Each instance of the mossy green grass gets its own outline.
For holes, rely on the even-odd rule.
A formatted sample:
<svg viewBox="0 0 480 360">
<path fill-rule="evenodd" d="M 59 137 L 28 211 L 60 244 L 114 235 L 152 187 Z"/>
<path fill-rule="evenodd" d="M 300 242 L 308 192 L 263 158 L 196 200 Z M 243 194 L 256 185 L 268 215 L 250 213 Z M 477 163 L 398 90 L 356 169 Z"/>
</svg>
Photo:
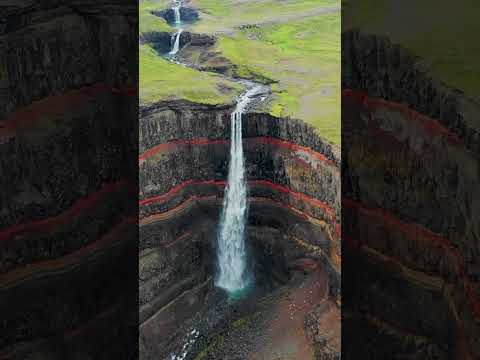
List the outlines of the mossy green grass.
<svg viewBox="0 0 480 360">
<path fill-rule="evenodd" d="M 237 67 L 237 76 L 260 80 L 267 78 L 278 82 L 272 86 L 275 96 L 269 111 L 276 116 L 287 116 L 301 119 L 313 125 L 323 137 L 336 144 L 340 143 L 340 29 L 340 11 L 284 23 L 259 25 L 238 31 L 233 35 L 219 35 L 218 50 Z"/>
<path fill-rule="evenodd" d="M 274 95 L 267 108 L 271 115 L 298 118 L 312 124 L 322 136 L 333 143 L 340 144 L 340 0 L 233 0 L 193 0 L 187 5 L 200 10 L 200 20 L 191 26 L 189 31 L 200 33 L 215 33 L 217 40 L 216 51 L 230 61 L 236 69 L 234 75 L 262 82 L 271 80 Z M 196 71 L 167 61 L 147 45 L 140 45 L 140 95 L 142 103 L 181 98 L 196 102 L 212 104 L 229 103 L 242 90 L 241 86 L 212 73 Z M 152 10 L 166 9 L 171 5 L 169 0 L 145 0 L 140 3 L 140 31 L 175 31 L 164 20 L 151 14 Z M 249 27 L 240 27 L 254 24 Z"/>
<path fill-rule="evenodd" d="M 320 11 L 330 7 L 339 6 L 340 0 L 254 0 L 192 0 L 192 5 L 200 11 L 202 21 L 198 22 L 194 27 L 195 32 L 212 33 L 230 31 L 236 27 L 245 24 L 254 24 L 269 23 L 311 16 Z"/>
<path fill-rule="evenodd" d="M 198 103 L 211 104 L 226 104 L 233 103 L 233 99 L 243 90 L 242 86 L 236 83 L 223 79 L 220 75 L 207 72 L 200 72 L 169 61 L 163 58 L 153 49 L 149 45 L 141 44 L 139 50 L 140 63 L 139 65 L 140 79 L 139 84 L 140 102 L 143 104 L 153 103 L 164 100 L 172 100 L 183 99 Z"/>
<path fill-rule="evenodd" d="M 169 7 L 169 2 L 164 0 L 144 0 L 139 2 L 139 33 L 141 34 L 147 32 L 170 32 L 174 30 L 167 24 L 167 22 L 162 18 L 152 14 L 151 12 L 157 10 L 161 10 L 165 9 Z"/>
</svg>

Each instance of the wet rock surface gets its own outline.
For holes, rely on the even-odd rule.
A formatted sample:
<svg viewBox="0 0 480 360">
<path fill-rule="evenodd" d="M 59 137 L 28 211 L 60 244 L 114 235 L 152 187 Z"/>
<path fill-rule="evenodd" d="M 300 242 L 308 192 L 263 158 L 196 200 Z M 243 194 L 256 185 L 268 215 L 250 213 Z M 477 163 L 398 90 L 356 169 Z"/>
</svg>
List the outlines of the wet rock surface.
<svg viewBox="0 0 480 360">
<path fill-rule="evenodd" d="M 197 11 L 195 9 L 182 6 L 179 11 L 180 11 L 180 15 L 182 23 L 187 24 L 197 21 L 199 16 Z M 152 11 L 152 14 L 161 17 L 165 19 L 169 25 L 175 25 L 175 15 L 173 9 L 165 9 L 158 11 Z"/>
<path fill-rule="evenodd" d="M 163 32 L 143 32 L 140 36 L 140 41 L 146 43 L 150 44 L 160 55 L 164 56 L 170 52 L 172 48 L 172 37 L 173 33 Z M 187 46 L 193 48 L 198 48 L 209 47 L 214 45 L 216 41 L 214 37 L 208 35 L 192 33 L 187 31 L 183 31 L 180 35 L 179 48 L 182 49 Z"/>
</svg>

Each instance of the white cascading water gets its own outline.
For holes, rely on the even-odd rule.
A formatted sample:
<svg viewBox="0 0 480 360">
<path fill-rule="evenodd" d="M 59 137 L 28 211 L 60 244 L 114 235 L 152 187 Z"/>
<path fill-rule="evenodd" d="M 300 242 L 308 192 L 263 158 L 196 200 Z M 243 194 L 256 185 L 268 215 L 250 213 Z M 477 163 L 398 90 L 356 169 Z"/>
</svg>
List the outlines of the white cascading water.
<svg viewBox="0 0 480 360">
<path fill-rule="evenodd" d="M 180 36 L 183 31 L 183 29 L 179 29 L 172 37 L 172 49 L 169 53 L 170 55 L 174 55 L 179 51 L 180 37 Z"/>
<path fill-rule="evenodd" d="M 178 24 L 182 23 L 181 22 L 181 18 L 180 13 L 181 3 L 174 3 L 173 7 L 172 8 L 174 12 L 175 23 Z"/>
<path fill-rule="evenodd" d="M 245 179 L 244 158 L 242 140 L 242 115 L 246 107 L 252 101 L 252 96 L 256 95 L 261 88 L 260 86 L 256 86 L 248 91 L 240 97 L 237 103 L 235 111 L 231 115 L 231 137 L 230 160 L 228 176 L 228 182 L 225 193 L 218 237 L 218 253 L 219 273 L 216 280 L 216 286 L 224 289 L 231 293 L 242 289 L 248 285 L 249 279 L 247 272 L 247 255 L 244 236 L 247 211 L 247 187 Z"/>
<path fill-rule="evenodd" d="M 176 33 L 173 34 L 172 37 L 171 41 L 172 45 L 171 52 L 170 50 L 169 55 L 173 56 L 174 55 L 179 51 L 180 40 L 180 36 L 183 31 L 183 29 L 179 28 Z M 174 13 L 175 20 L 175 24 L 179 25 L 181 23 L 181 19 L 180 10 L 182 3 L 179 1 L 172 1 L 172 9 Z"/>
</svg>

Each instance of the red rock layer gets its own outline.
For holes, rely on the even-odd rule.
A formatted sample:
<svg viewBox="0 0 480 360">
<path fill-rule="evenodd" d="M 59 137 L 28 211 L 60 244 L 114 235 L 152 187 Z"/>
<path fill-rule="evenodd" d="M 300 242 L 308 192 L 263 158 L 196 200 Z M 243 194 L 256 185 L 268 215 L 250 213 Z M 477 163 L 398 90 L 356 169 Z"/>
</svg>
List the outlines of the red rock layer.
<svg viewBox="0 0 480 360">
<path fill-rule="evenodd" d="M 192 145 L 199 146 L 220 144 L 225 145 L 229 143 L 229 140 L 224 139 L 220 140 L 214 140 L 203 138 L 198 138 L 193 140 L 177 140 L 157 145 L 143 153 L 139 157 L 139 164 L 141 164 L 147 159 L 155 154 L 167 151 L 174 151 L 176 147 L 181 146 Z M 302 146 L 286 141 L 271 137 L 262 136 L 264 137 L 246 138 L 243 142 L 254 142 L 269 145 L 273 145 L 283 149 L 287 149 L 293 151 L 299 151 L 307 153 L 316 159 L 338 170 L 333 162 L 322 154 L 313 150 L 310 148 Z"/>
<path fill-rule="evenodd" d="M 31 104 L 16 111 L 3 120 L 3 124 L 0 127 L 0 144 L 1 144 L 16 136 L 17 129 L 23 129 L 33 125 L 38 122 L 50 118 L 54 118 L 67 112 L 73 112 L 84 107 L 87 103 L 104 94 L 114 94 L 120 96 L 136 96 L 137 92 L 134 88 L 112 88 L 103 83 L 97 83 L 78 89 L 74 89 L 62 94 L 52 96 L 36 101 Z"/>
<path fill-rule="evenodd" d="M 424 130 L 429 136 L 433 137 L 438 136 L 445 137 L 450 144 L 457 144 L 461 143 L 461 139 L 454 133 L 445 127 L 437 120 L 413 110 L 406 104 L 389 101 L 379 98 L 371 97 L 365 92 L 349 89 L 344 89 L 342 92 L 342 100 L 360 106 L 365 111 L 370 114 L 378 110 L 385 110 L 397 112 L 401 114 L 408 120 Z"/>
<path fill-rule="evenodd" d="M 135 194 L 136 190 L 125 179 L 117 182 L 106 184 L 99 190 L 89 195 L 85 198 L 80 199 L 75 202 L 73 206 L 56 216 L 44 219 L 22 223 L 0 230 L 0 241 L 13 241 L 18 237 L 28 234 L 51 231 L 60 226 L 70 223 L 82 213 L 87 213 L 93 210 L 97 204 L 118 191 L 126 189 Z"/>
</svg>

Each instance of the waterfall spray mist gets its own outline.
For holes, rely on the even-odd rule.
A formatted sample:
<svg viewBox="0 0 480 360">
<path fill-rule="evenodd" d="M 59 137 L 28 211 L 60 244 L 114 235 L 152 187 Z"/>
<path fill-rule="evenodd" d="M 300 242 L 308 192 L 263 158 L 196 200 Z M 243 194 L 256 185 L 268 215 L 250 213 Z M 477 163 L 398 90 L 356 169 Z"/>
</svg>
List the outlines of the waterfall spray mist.
<svg viewBox="0 0 480 360">
<path fill-rule="evenodd" d="M 231 136 L 230 159 L 228 178 L 228 183 L 226 187 L 218 237 L 218 256 L 219 272 L 216 281 L 216 285 L 230 292 L 238 291 L 244 288 L 248 285 L 250 278 L 247 269 L 247 253 L 245 243 L 245 228 L 247 213 L 247 185 L 245 179 L 244 157 L 242 139 L 242 115 L 246 107 L 251 101 L 253 96 L 259 91 L 260 87 L 254 87 L 241 96 L 238 101 L 235 110 L 231 115 Z"/>
</svg>

